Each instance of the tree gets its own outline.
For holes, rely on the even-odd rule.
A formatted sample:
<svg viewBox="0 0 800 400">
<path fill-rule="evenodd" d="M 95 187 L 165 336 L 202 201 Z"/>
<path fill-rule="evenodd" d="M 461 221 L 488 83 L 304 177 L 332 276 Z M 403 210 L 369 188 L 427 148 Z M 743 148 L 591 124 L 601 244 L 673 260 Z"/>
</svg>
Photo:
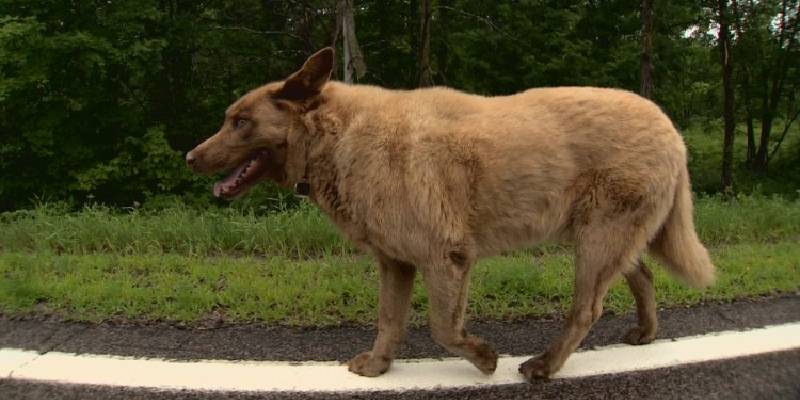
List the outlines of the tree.
<svg viewBox="0 0 800 400">
<path fill-rule="evenodd" d="M 432 75 L 430 50 L 431 31 L 430 33 L 432 15 L 431 4 L 432 0 L 420 0 L 420 10 L 419 14 L 420 18 L 420 41 L 418 49 L 418 86 L 421 87 L 433 86 L 434 84 Z"/>
<path fill-rule="evenodd" d="M 724 135 L 723 148 L 721 188 L 723 192 L 731 192 L 733 183 L 733 151 L 735 127 L 734 112 L 734 99 L 733 80 L 732 76 L 733 66 L 732 55 L 730 49 L 730 45 L 729 16 L 727 10 L 727 0 L 718 0 L 718 20 L 719 26 L 718 41 L 722 71 L 724 98 L 723 119 L 724 117 Z"/>
<path fill-rule="evenodd" d="M 772 41 L 771 52 L 774 56 L 772 64 L 763 66 L 765 79 L 769 88 L 768 93 L 763 98 L 760 139 L 753 168 L 760 173 L 766 172 L 769 161 L 769 146 L 774 121 L 779 106 L 784 94 L 787 74 L 789 70 L 788 60 L 797 46 L 798 38 L 798 21 L 800 21 L 800 1 L 794 1 L 794 7 L 790 7 L 790 1 L 782 0 L 780 6 L 778 30 L 775 37 Z M 793 15 L 789 14 L 793 11 Z"/>
<path fill-rule="evenodd" d="M 653 89 L 652 72 L 652 45 L 653 23 L 653 0 L 642 0 L 641 5 L 641 22 L 642 26 L 641 35 L 641 48 L 640 75 L 641 78 L 640 93 L 644 98 L 651 98 Z"/>
<path fill-rule="evenodd" d="M 392 88 L 410 88 L 436 83 L 483 95 L 512 94 L 531 87 L 574 85 L 617 87 L 650 95 L 681 128 L 713 121 L 724 115 L 725 86 L 719 76 L 723 64 L 718 35 L 712 33 L 720 5 L 715 1 L 673 0 L 543 1 L 416 0 L 394 1 L 372 0 L 213 0 L 203 1 L 155 0 L 98 2 L 94 1 L 0 0 L 0 172 L 0 210 L 25 206 L 35 196 L 67 200 L 76 205 L 92 200 L 120 206 L 164 195 L 204 192 L 208 181 L 189 174 L 180 165 L 180 155 L 219 128 L 223 109 L 246 91 L 294 71 L 310 53 L 333 43 L 343 58 L 336 77 Z M 798 0 L 727 0 L 728 58 L 733 68 L 734 115 L 747 122 L 748 156 L 751 168 L 777 174 L 795 166 L 797 122 L 800 117 L 800 54 L 798 50 Z M 693 159 L 697 188 L 717 191 L 720 149 Z M 700 159 L 714 159 L 711 178 L 697 170 Z M 736 170 L 735 158 L 728 151 L 724 168 Z"/>
<path fill-rule="evenodd" d="M 354 75 L 358 80 L 362 78 L 366 72 L 366 66 L 355 32 L 355 20 L 353 14 L 353 4 L 352 0 L 340 0 L 338 8 L 338 18 L 342 21 L 336 25 L 341 27 L 343 42 L 342 46 L 343 50 L 344 81 L 352 84 Z"/>
<path fill-rule="evenodd" d="M 797 87 L 791 83 L 799 79 L 797 63 L 791 61 L 797 58 L 798 26 L 798 15 L 800 4 L 797 0 L 772 0 L 756 1 L 733 1 L 733 25 L 736 32 L 735 55 L 748 62 L 737 62 L 741 79 L 740 89 L 744 100 L 745 116 L 747 124 L 747 165 L 758 174 L 766 173 L 770 161 L 777 152 L 791 125 L 797 119 L 792 117 L 798 109 L 791 109 L 792 99 L 796 97 Z M 784 128 L 776 140 L 773 136 L 773 128 L 776 118 L 785 120 Z M 760 124 L 760 132 L 756 139 L 756 118 Z M 789 107 L 784 113 L 780 111 L 782 107 Z"/>
<path fill-rule="evenodd" d="M 741 70 L 739 74 L 742 85 L 742 92 L 744 99 L 747 144 L 746 157 L 746 165 L 752 167 L 755 159 L 756 149 L 755 145 L 754 120 L 753 105 L 751 99 L 750 80 L 751 72 L 749 63 L 739 63 Z M 740 11 L 739 0 L 732 1 L 733 19 L 733 24 L 737 39 L 734 51 L 734 55 L 743 59 L 748 55 L 743 51 L 750 36 L 745 36 L 742 27 L 742 21 L 743 17 Z"/>
</svg>

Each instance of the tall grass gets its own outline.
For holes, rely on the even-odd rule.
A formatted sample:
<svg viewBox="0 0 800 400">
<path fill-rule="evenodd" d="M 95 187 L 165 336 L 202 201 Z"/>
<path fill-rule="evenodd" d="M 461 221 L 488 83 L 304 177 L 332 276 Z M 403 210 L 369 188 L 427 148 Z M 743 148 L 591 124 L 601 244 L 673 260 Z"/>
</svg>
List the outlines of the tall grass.
<svg viewBox="0 0 800 400">
<path fill-rule="evenodd" d="M 0 249 L 5 251 L 52 252 L 60 254 L 86 254 L 99 252 L 124 255 L 173 253 L 200 256 L 228 254 L 257 256 L 282 255 L 292 258 L 303 258 L 348 253 L 353 250 L 337 233 L 329 221 L 310 205 L 304 205 L 294 210 L 263 215 L 231 209 L 212 208 L 201 211 L 184 207 L 176 207 L 155 211 L 130 210 L 123 212 L 99 206 L 88 207 L 78 212 L 70 213 L 57 206 L 42 205 L 34 209 L 0 214 Z"/>
<path fill-rule="evenodd" d="M 195 256 L 233 255 L 238 256 L 278 256 L 293 259 L 319 258 L 324 256 L 353 254 L 354 250 L 336 231 L 327 218 L 311 205 L 305 204 L 293 210 L 262 215 L 231 209 L 210 208 L 202 211 L 180 206 L 154 211 L 131 210 L 123 211 L 96 206 L 86 208 L 78 212 L 68 212 L 55 205 L 42 205 L 34 209 L 0 214 L 0 251 L 34 253 L 45 252 L 76 255 L 98 253 L 125 255 L 156 254 L 175 254 Z M 696 200 L 696 218 L 698 231 L 703 241 L 711 247 L 746 242 L 770 242 L 800 238 L 800 200 L 751 195 L 725 201 L 717 197 L 701 197 Z"/>
<path fill-rule="evenodd" d="M 778 196 L 741 195 L 731 199 L 724 200 L 717 196 L 697 198 L 695 204 L 695 214 L 696 228 L 701 239 L 707 244 L 713 246 L 749 242 L 773 242 L 781 240 L 792 240 L 800 242 L 800 199 L 789 200 Z"/>
<path fill-rule="evenodd" d="M 0 313 L 53 312 L 67 319 L 98 320 L 120 317 L 145 320 L 156 319 L 190 322 L 221 314 L 227 322 L 256 321 L 297 325 L 326 325 L 346 322 L 367 323 L 373 321 L 378 280 L 370 258 L 359 256 L 315 207 L 305 204 L 293 209 L 263 215 L 235 209 L 210 208 L 203 210 L 177 205 L 157 211 L 136 209 L 117 210 L 96 206 L 73 212 L 56 204 L 44 204 L 34 209 L 0 214 Z M 720 282 L 704 293 L 685 288 L 656 269 L 659 301 L 661 305 L 695 304 L 701 301 L 797 291 L 800 281 L 800 200 L 751 195 L 727 199 L 701 196 L 695 200 L 698 232 L 713 254 L 720 271 Z M 550 245 L 481 261 L 472 272 L 470 307 L 477 318 L 512 318 L 558 313 L 568 306 L 572 290 L 572 258 L 563 247 Z M 627 290 L 618 285 L 609 293 L 608 309 L 617 312 L 630 310 L 632 300 Z M 417 285 L 413 296 L 415 322 L 423 322 L 427 304 L 422 285 Z"/>
<path fill-rule="evenodd" d="M 0 253 L 0 312 L 11 315 L 51 312 L 63 318 L 96 321 L 121 317 L 136 320 L 202 321 L 212 315 L 222 316 L 227 323 L 256 321 L 296 325 L 335 325 L 343 323 L 373 323 L 376 314 L 378 279 L 368 257 L 337 256 L 308 260 L 290 260 L 283 258 L 202 258 L 173 255 L 122 256 L 105 254 L 70 255 Z M 551 315 L 562 312 L 570 305 L 573 289 L 572 257 L 562 254 L 546 254 L 535 258 L 518 254 L 484 260 L 473 269 L 469 297 L 470 315 L 476 319 L 496 319 Z M 793 243 L 780 242 L 768 244 L 738 244 L 712 250 L 712 256 L 719 270 L 718 283 L 705 291 L 693 290 L 666 276 L 663 269 L 654 266 L 657 301 L 662 306 L 692 305 L 701 302 L 797 291 L 800 286 L 800 248 Z M 611 289 L 604 308 L 615 313 L 633 312 L 633 299 L 621 280 Z M 412 299 L 414 323 L 424 323 L 428 304 L 423 284 L 416 283 Z"/>
</svg>

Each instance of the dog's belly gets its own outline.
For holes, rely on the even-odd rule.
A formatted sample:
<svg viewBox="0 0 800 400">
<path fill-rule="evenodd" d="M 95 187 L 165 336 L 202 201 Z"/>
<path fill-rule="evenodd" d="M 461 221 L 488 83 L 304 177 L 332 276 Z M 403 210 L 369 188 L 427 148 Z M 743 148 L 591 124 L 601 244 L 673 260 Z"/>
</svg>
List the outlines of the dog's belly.
<svg viewBox="0 0 800 400">
<path fill-rule="evenodd" d="M 543 209 L 535 213 L 528 210 L 507 210 L 501 215 L 494 214 L 490 219 L 483 218 L 473 231 L 473 235 L 477 248 L 479 257 L 484 257 L 496 255 L 506 251 L 533 246 L 546 241 L 561 240 L 563 236 L 566 223 L 566 213 L 559 207 L 552 207 Z"/>
<path fill-rule="evenodd" d="M 495 229 L 475 236 L 478 253 L 478 257 L 487 257 L 494 256 L 506 251 L 534 246 L 549 239 L 549 236 L 543 232 L 537 231 L 535 227 L 531 226 L 506 228 Z"/>
</svg>

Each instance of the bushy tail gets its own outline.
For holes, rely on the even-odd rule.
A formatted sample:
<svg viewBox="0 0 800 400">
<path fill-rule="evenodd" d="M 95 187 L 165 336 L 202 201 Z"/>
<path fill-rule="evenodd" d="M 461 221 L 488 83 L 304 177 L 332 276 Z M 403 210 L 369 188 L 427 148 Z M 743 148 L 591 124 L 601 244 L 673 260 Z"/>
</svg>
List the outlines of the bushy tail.
<svg viewBox="0 0 800 400">
<path fill-rule="evenodd" d="M 692 199 L 688 175 L 688 171 L 684 167 L 678 182 L 674 196 L 674 204 L 661 229 L 649 246 L 651 253 L 664 263 L 671 273 L 688 284 L 695 287 L 705 287 L 711 285 L 715 279 L 715 268 L 706 249 L 699 240 L 694 228 Z"/>
</svg>

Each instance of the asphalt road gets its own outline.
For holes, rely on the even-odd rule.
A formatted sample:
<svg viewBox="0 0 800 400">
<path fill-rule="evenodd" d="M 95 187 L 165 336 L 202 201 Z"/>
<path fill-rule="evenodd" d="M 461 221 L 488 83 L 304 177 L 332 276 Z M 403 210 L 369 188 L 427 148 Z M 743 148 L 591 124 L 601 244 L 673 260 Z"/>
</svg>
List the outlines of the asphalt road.
<svg viewBox="0 0 800 400">
<path fill-rule="evenodd" d="M 376 331 L 369 327 L 295 328 L 255 325 L 224 326 L 212 329 L 187 329 L 164 324 L 130 325 L 73 323 L 45 320 L 16 320 L 0 317 L 0 347 L 20 348 L 45 352 L 87 353 L 189 360 L 195 359 L 262 360 L 300 361 L 304 360 L 343 361 L 371 347 Z M 718 331 L 747 329 L 800 320 L 800 295 L 753 299 L 721 304 L 711 304 L 659 311 L 659 339 L 689 336 Z M 535 319 L 510 322 L 478 321 L 469 324 L 468 330 L 494 344 L 499 353 L 517 355 L 540 353 L 560 333 L 564 321 Z M 635 324 L 635 314 L 622 316 L 605 316 L 593 327 L 581 348 L 618 343 L 626 331 Z M 451 356 L 431 340 L 427 327 L 410 329 L 407 341 L 399 351 L 398 358 L 417 358 Z"/>
<path fill-rule="evenodd" d="M 736 359 L 707 362 L 633 373 L 555 380 L 539 383 L 450 390 L 428 391 L 348 393 L 264 393 L 165 391 L 72 385 L 0 379 L 0 399 L 100 399 L 113 398 L 136 399 L 502 399 L 643 399 L 800 399 L 800 349 Z M 224 326 L 213 329 L 188 329 L 161 324 L 147 325 L 85 324 L 43 320 L 16 320 L 0 317 L 0 347 L 14 347 L 34 350 L 138 356 L 154 356 L 179 359 L 326 360 L 344 360 L 369 346 L 374 334 L 372 329 L 357 327 L 306 329 L 254 325 L 240 326 Z M 718 331 L 746 329 L 800 320 L 800 294 L 660 311 L 660 338 L 674 338 Z M 474 322 L 470 330 L 494 342 L 500 352 L 508 354 L 531 354 L 541 351 L 559 331 L 563 322 L 556 320 L 530 320 L 511 322 Z M 583 348 L 616 343 L 634 320 L 633 315 L 619 317 L 607 316 L 600 321 L 584 344 Z M 426 328 L 412 329 L 408 342 L 400 354 L 403 359 L 447 355 L 430 341 Z"/>
</svg>

